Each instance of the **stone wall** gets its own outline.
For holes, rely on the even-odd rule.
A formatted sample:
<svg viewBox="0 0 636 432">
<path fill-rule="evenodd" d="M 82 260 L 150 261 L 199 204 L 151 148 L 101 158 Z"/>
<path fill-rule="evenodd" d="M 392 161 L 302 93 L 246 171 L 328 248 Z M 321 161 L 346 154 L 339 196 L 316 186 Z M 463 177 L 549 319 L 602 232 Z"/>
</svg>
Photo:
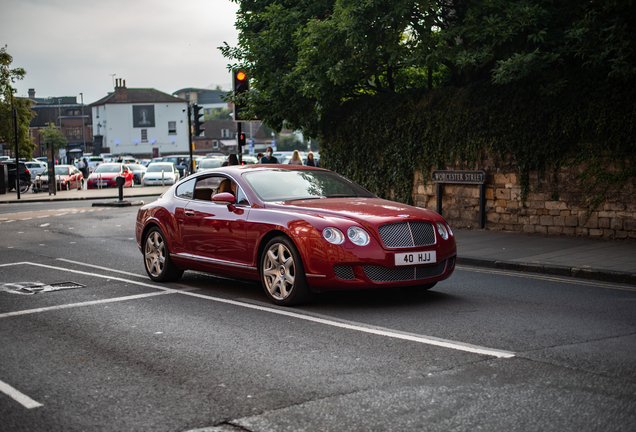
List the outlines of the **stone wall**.
<svg viewBox="0 0 636 432">
<path fill-rule="evenodd" d="M 552 235 L 584 236 L 632 241 L 636 241 L 636 190 L 630 182 L 616 195 L 608 199 L 588 215 L 589 208 L 576 176 L 575 168 L 562 168 L 557 172 L 546 173 L 541 180 L 536 172 L 530 174 L 530 192 L 524 205 L 521 200 L 521 190 L 518 174 L 511 172 L 510 166 L 506 168 L 496 168 L 492 160 L 485 160 L 482 166 L 486 174 L 486 219 L 485 228 L 491 230 L 501 230 Z M 442 203 L 443 215 L 453 227 L 479 229 L 479 186 L 471 185 L 445 184 Z M 432 172 L 425 174 L 420 172 L 415 175 L 414 198 L 415 205 L 435 211 L 437 203 L 436 192 L 436 185 L 431 182 Z"/>
</svg>

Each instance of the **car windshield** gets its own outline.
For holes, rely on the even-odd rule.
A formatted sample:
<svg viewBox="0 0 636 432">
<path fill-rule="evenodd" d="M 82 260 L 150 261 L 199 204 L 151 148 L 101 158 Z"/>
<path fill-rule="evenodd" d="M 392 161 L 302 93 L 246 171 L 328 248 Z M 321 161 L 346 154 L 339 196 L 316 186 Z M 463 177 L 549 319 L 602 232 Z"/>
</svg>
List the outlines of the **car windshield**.
<svg viewBox="0 0 636 432">
<path fill-rule="evenodd" d="M 375 197 L 371 193 L 344 177 L 329 171 L 305 170 L 276 170 L 253 171 L 243 175 L 245 179 L 255 193 L 264 201 L 283 201 L 305 199 L 330 198 L 353 197 Z"/>
<path fill-rule="evenodd" d="M 172 172 L 173 170 L 173 164 L 171 163 L 154 163 L 149 165 L 146 172 L 162 172 L 160 171 L 168 172 Z"/>
<path fill-rule="evenodd" d="M 120 172 L 120 165 L 101 164 L 95 169 L 94 173 L 116 173 Z"/>
</svg>

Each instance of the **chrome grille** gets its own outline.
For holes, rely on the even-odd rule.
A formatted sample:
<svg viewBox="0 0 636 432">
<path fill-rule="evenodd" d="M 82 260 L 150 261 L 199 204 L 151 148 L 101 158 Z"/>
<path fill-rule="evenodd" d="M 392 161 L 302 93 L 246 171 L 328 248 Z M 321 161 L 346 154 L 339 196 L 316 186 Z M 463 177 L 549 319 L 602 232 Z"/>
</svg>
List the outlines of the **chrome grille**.
<svg viewBox="0 0 636 432">
<path fill-rule="evenodd" d="M 341 279 L 346 280 L 354 280 L 355 276 L 353 270 L 351 266 L 334 266 L 334 271 L 336 276 Z"/>
<path fill-rule="evenodd" d="M 380 236 L 386 247 L 390 248 L 417 247 L 435 244 L 436 241 L 434 229 L 431 223 L 414 221 L 416 222 L 404 222 L 382 225 L 379 229 Z"/>
<path fill-rule="evenodd" d="M 378 282 L 393 282 L 417 280 L 438 276 L 444 273 L 446 266 L 446 260 L 444 260 L 439 263 L 434 265 L 430 265 L 409 267 L 402 267 L 388 268 L 377 266 L 363 266 L 363 270 L 365 274 L 371 281 Z"/>
</svg>

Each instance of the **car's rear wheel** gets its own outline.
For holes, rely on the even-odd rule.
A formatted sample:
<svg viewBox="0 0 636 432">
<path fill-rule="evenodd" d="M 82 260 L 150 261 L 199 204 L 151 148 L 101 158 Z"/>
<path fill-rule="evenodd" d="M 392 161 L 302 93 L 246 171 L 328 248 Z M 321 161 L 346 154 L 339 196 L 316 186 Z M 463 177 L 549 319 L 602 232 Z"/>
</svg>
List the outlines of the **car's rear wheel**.
<svg viewBox="0 0 636 432">
<path fill-rule="evenodd" d="M 313 295 L 307 283 L 303 266 L 300 256 L 294 244 L 288 237 L 279 236 L 270 240 L 266 245 L 262 253 L 260 270 L 262 285 L 267 296 L 274 304 L 287 306 L 296 305 L 310 300 Z"/>
<path fill-rule="evenodd" d="M 172 261 L 164 235 L 160 228 L 155 226 L 149 230 L 145 236 L 143 250 L 145 267 L 148 275 L 152 280 L 160 282 L 168 282 L 177 280 L 183 275 L 183 270 L 178 268 Z"/>
</svg>

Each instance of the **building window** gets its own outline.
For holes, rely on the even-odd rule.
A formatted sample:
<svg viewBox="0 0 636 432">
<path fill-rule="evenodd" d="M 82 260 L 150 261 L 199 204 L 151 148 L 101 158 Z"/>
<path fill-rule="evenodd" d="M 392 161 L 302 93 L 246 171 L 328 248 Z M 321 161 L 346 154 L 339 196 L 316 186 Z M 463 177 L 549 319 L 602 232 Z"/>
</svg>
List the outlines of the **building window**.
<svg viewBox="0 0 636 432">
<path fill-rule="evenodd" d="M 190 92 L 188 91 L 186 92 L 185 93 L 185 98 L 186 100 L 190 100 Z"/>
<path fill-rule="evenodd" d="M 221 132 L 221 137 L 224 138 L 230 138 L 230 130 L 228 129 L 222 129 Z"/>
<path fill-rule="evenodd" d="M 69 116 L 77 116 L 81 115 L 81 113 L 80 109 L 67 109 L 66 111 L 66 115 Z"/>
<path fill-rule="evenodd" d="M 147 134 L 147 129 L 141 129 L 141 140 L 142 142 L 146 142 L 148 141 Z"/>
<path fill-rule="evenodd" d="M 169 121 L 168 124 L 168 133 L 171 134 L 175 134 L 177 133 L 176 128 L 176 121 Z"/>
<path fill-rule="evenodd" d="M 70 140 L 71 139 L 81 139 L 82 137 L 82 128 L 80 127 L 67 127 L 65 131 L 66 138 Z"/>
<path fill-rule="evenodd" d="M 218 146 L 218 142 L 217 140 L 213 140 L 213 147 L 214 149 L 218 149 L 219 145 Z"/>
</svg>

